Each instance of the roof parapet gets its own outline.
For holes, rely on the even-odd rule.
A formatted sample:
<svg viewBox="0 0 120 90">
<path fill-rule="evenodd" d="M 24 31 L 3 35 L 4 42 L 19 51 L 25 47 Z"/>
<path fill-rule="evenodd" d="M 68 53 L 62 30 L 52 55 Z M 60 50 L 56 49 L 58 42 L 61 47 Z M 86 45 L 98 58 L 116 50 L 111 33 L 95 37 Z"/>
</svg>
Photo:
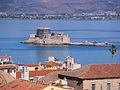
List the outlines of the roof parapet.
<svg viewBox="0 0 120 90">
<path fill-rule="evenodd" d="M 38 27 L 37 30 L 39 29 L 40 30 L 47 30 L 52 28 L 46 27 Z"/>
</svg>

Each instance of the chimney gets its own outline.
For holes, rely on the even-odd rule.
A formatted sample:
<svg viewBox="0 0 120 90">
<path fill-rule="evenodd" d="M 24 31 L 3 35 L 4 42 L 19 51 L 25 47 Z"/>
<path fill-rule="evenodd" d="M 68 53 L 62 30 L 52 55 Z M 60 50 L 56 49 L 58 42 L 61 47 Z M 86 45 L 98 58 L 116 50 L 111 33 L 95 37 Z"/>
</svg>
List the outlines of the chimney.
<svg viewBox="0 0 120 90">
<path fill-rule="evenodd" d="M 21 78 L 25 80 L 29 80 L 29 71 L 27 66 L 22 66 L 22 69 Z"/>
</svg>

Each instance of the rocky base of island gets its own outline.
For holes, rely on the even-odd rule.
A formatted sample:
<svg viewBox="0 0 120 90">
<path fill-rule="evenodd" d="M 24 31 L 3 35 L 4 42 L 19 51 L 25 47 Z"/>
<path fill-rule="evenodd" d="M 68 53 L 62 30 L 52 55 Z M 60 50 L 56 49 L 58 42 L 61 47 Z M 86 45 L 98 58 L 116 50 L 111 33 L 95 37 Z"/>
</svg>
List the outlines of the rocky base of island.
<svg viewBox="0 0 120 90">
<path fill-rule="evenodd" d="M 55 44 L 57 43 L 47 43 L 49 44 L 45 43 L 41 43 L 31 42 L 28 40 L 23 41 L 19 42 L 23 44 L 27 44 L 40 45 L 70 45 L 83 46 L 104 46 L 111 45 L 113 43 L 105 42 L 75 42 L 65 43 L 59 44 L 61 43 Z"/>
</svg>

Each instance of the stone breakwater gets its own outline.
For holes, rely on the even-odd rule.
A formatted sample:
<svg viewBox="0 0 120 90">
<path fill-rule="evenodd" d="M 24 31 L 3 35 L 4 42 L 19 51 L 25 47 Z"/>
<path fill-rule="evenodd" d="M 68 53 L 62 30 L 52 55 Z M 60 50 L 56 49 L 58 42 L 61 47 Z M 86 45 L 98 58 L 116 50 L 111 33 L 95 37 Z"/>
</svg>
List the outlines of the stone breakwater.
<svg viewBox="0 0 120 90">
<path fill-rule="evenodd" d="M 113 43 L 105 42 L 71 42 L 70 45 L 74 45 L 83 46 L 102 46 L 111 45 Z"/>
<path fill-rule="evenodd" d="M 36 41 L 28 39 L 28 40 L 21 41 L 22 44 L 28 44 L 41 45 L 70 45 L 83 46 L 102 46 L 111 45 L 113 43 L 105 42 L 77 42 L 63 43 L 61 44 L 57 43 L 59 44 L 53 43 L 46 44 L 44 43 L 37 43 Z"/>
</svg>

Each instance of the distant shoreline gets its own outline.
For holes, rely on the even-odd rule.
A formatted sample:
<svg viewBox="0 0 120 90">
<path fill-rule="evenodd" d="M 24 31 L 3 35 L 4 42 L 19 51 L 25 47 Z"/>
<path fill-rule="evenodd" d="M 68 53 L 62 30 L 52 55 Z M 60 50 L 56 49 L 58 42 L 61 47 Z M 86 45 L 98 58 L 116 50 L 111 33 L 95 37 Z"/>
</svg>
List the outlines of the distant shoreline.
<svg viewBox="0 0 120 90">
<path fill-rule="evenodd" d="M 99 20 L 103 21 L 101 20 L 105 21 L 103 20 L 109 20 L 107 21 L 111 20 L 109 21 L 116 20 L 114 21 L 119 20 L 120 20 L 120 19 L 30 19 L 18 18 L 0 18 L 0 20 L 77 20 L 75 21 L 83 20 L 87 21 L 88 20 Z"/>
<path fill-rule="evenodd" d="M 0 19 L 10 19 L 10 20 L 14 19 L 29 20 L 120 20 L 120 14 L 117 14 L 113 15 L 82 15 L 78 16 L 70 15 L 64 15 L 66 16 L 62 15 L 61 16 L 57 15 L 52 15 L 54 16 L 48 15 L 44 15 L 40 16 L 42 15 L 37 16 L 29 15 L 23 15 L 25 16 L 21 15 L 0 15 Z"/>
</svg>

